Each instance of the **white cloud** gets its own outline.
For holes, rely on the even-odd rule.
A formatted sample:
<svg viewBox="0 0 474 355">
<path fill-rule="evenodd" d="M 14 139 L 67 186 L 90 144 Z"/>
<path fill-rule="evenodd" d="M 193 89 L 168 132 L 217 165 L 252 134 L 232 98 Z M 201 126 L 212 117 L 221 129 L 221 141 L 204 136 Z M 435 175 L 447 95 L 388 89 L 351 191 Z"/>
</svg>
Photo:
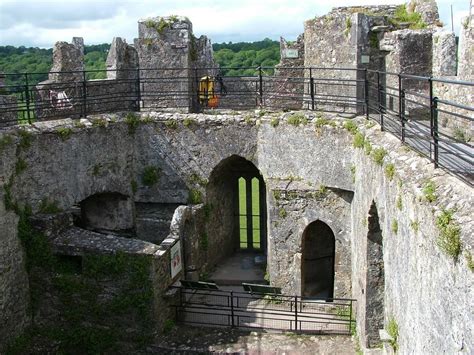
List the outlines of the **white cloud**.
<svg viewBox="0 0 474 355">
<path fill-rule="evenodd" d="M 87 44 L 111 42 L 112 38 L 116 36 L 124 37 L 131 41 L 137 36 L 137 22 L 139 18 L 160 15 L 178 14 L 188 16 L 193 23 L 195 35 L 207 34 L 213 42 L 257 40 L 267 37 L 276 39 L 280 36 L 293 39 L 303 31 L 303 21 L 313 17 L 322 15 L 330 10 L 331 4 L 313 1 L 272 0 L 257 2 L 253 0 L 232 0 L 226 1 L 196 0 L 145 0 L 141 1 L 125 0 L 24 0 L 20 3 L 14 0 L 0 0 L 0 45 L 17 45 L 51 47 L 55 41 L 62 40 L 70 41 L 73 36 L 83 36 Z M 442 21 L 450 28 L 450 12 L 449 5 L 453 3 L 455 29 L 459 31 L 461 15 L 467 14 L 468 4 L 467 0 L 439 0 Z M 336 4 L 338 6 L 392 4 L 403 3 L 403 0 L 347 0 Z"/>
</svg>

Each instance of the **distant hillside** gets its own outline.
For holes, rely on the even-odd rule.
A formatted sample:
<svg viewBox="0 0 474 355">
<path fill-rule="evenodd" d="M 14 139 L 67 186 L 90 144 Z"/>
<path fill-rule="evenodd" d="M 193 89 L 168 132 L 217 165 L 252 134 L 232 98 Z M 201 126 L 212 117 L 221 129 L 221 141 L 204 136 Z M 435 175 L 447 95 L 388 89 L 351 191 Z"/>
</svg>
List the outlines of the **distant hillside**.
<svg viewBox="0 0 474 355">
<path fill-rule="evenodd" d="M 267 38 L 262 41 L 251 42 L 225 43 L 219 43 L 213 44 L 214 53 L 216 60 L 221 67 L 232 67 L 233 69 L 226 71 L 225 75 L 236 75 L 255 74 L 254 70 L 240 69 L 244 67 L 252 67 L 265 66 L 272 67 L 280 61 L 279 42 L 271 40 Z M 47 79 L 47 74 L 51 67 L 52 63 L 52 49 L 44 49 L 29 47 L 0 46 L 0 72 L 9 73 L 42 73 L 29 78 L 33 84 Z M 85 45 L 85 66 L 86 70 L 104 70 L 109 44 L 101 44 L 97 45 Z M 7 78 L 7 84 L 21 85 L 21 75 Z M 99 72 L 95 73 L 88 73 L 88 79 L 94 79 L 105 78 L 105 72 Z"/>
</svg>

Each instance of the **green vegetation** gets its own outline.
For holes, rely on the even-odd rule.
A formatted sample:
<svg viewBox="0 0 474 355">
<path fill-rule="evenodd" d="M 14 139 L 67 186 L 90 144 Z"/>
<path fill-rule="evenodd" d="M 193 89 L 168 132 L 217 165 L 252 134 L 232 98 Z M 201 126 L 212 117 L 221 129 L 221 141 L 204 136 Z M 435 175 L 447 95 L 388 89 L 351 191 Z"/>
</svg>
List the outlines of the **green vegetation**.
<svg viewBox="0 0 474 355">
<path fill-rule="evenodd" d="M 208 184 L 208 180 L 195 173 L 192 173 L 189 178 L 189 182 L 194 185 L 206 186 Z"/>
<path fill-rule="evenodd" d="M 203 200 L 202 193 L 200 190 L 194 189 L 189 190 L 188 201 L 191 204 L 197 204 L 202 203 Z"/>
<path fill-rule="evenodd" d="M 107 126 L 107 120 L 102 118 L 95 118 L 93 119 L 92 120 L 92 126 L 95 127 L 99 127 L 103 128 Z"/>
<path fill-rule="evenodd" d="M 356 148 L 363 148 L 365 143 L 365 138 L 363 134 L 359 132 L 358 132 L 354 135 L 353 142 L 353 146 Z"/>
<path fill-rule="evenodd" d="M 50 201 L 50 200 L 46 198 L 41 201 L 41 204 L 39 208 L 40 213 L 51 214 L 58 213 L 62 211 L 58 206 L 57 202 L 53 200 L 54 201 Z"/>
<path fill-rule="evenodd" d="M 70 136 L 72 133 L 73 132 L 71 128 L 65 127 L 60 127 L 56 129 L 56 133 L 60 138 L 62 141 L 66 141 Z"/>
<path fill-rule="evenodd" d="M 403 208 L 402 196 L 400 194 L 397 199 L 396 204 L 397 209 L 401 211 Z"/>
<path fill-rule="evenodd" d="M 136 180 L 132 180 L 130 184 L 131 186 L 132 193 L 134 194 L 136 193 L 138 189 L 138 185 Z"/>
<path fill-rule="evenodd" d="M 212 211 L 213 211 L 214 207 L 212 204 L 208 204 L 206 203 L 203 208 L 204 212 L 205 219 L 206 221 L 210 219 Z"/>
<path fill-rule="evenodd" d="M 398 336 L 399 334 L 398 325 L 394 317 L 390 317 L 389 321 L 387 325 L 387 332 L 390 336 L 392 339 L 390 342 L 390 344 L 396 353 L 398 349 Z"/>
<path fill-rule="evenodd" d="M 377 33 L 373 32 L 370 32 L 369 35 L 369 44 L 371 48 L 373 48 L 377 49 L 379 46 L 379 41 Z"/>
<path fill-rule="evenodd" d="M 154 185 L 158 182 L 160 174 L 160 169 L 154 166 L 147 166 L 146 168 L 145 166 L 142 176 L 142 183 L 146 186 L 152 186 Z"/>
<path fill-rule="evenodd" d="M 470 251 L 467 251 L 464 253 L 465 257 L 468 267 L 471 271 L 474 271 L 474 259 Z"/>
<path fill-rule="evenodd" d="M 468 143 L 471 141 L 471 137 L 470 137 L 468 132 L 465 130 L 459 127 L 454 127 L 453 130 L 453 137 L 457 140 L 464 143 Z"/>
<path fill-rule="evenodd" d="M 136 130 L 140 123 L 140 119 L 139 118 L 135 113 L 131 112 L 129 112 L 126 116 L 125 121 L 128 127 L 128 131 L 130 135 L 133 135 L 136 131 Z"/>
<path fill-rule="evenodd" d="M 416 12 L 408 12 L 405 4 L 398 6 L 393 17 L 388 19 L 394 26 L 399 27 L 403 23 L 408 23 L 410 29 L 423 29 L 427 26 L 422 19 L 420 14 Z"/>
<path fill-rule="evenodd" d="M 168 19 L 162 18 L 161 17 L 159 21 L 148 20 L 144 22 L 144 23 L 147 28 L 151 28 L 156 30 L 160 36 L 167 29 L 172 27 L 172 25 L 178 21 L 178 17 L 175 15 L 171 15 Z"/>
<path fill-rule="evenodd" d="M 393 178 L 395 173 L 395 167 L 393 163 L 390 163 L 385 166 L 385 174 L 390 181 L 392 181 Z"/>
<path fill-rule="evenodd" d="M 365 154 L 369 156 L 370 155 L 372 150 L 372 146 L 370 142 L 371 141 L 365 140 L 364 147 Z"/>
<path fill-rule="evenodd" d="M 356 173 L 356 167 L 355 165 L 351 165 L 350 170 L 352 178 L 352 182 L 355 183 Z"/>
<path fill-rule="evenodd" d="M 270 122 L 270 125 L 275 128 L 276 127 L 279 125 L 279 118 L 275 117 L 273 117 Z"/>
<path fill-rule="evenodd" d="M 383 161 L 385 157 L 387 154 L 386 150 L 383 148 L 377 148 L 372 151 L 372 158 L 375 163 L 381 166 L 382 164 L 383 166 Z"/>
<path fill-rule="evenodd" d="M 396 234 L 398 233 L 398 221 L 395 219 L 392 220 L 391 229 L 394 234 Z"/>
<path fill-rule="evenodd" d="M 272 192 L 275 199 L 276 201 L 277 199 L 277 201 L 281 199 L 281 191 L 279 190 L 273 190 Z"/>
<path fill-rule="evenodd" d="M 177 120 L 171 119 L 172 120 L 168 120 L 164 122 L 166 127 L 170 128 L 171 129 L 176 129 L 178 127 L 178 123 Z"/>
<path fill-rule="evenodd" d="M 21 174 L 27 168 L 27 164 L 25 160 L 19 157 L 15 164 L 15 173 L 17 176 Z"/>
<path fill-rule="evenodd" d="M 333 121 L 326 118 L 320 117 L 318 117 L 315 122 L 315 126 L 316 128 L 320 128 L 324 126 L 328 125 L 332 127 L 335 127 L 336 125 L 337 124 Z"/>
<path fill-rule="evenodd" d="M 433 202 L 437 200 L 436 187 L 436 185 L 431 181 L 427 181 L 424 185 L 422 191 L 425 198 L 428 202 Z"/>
<path fill-rule="evenodd" d="M 300 124 L 305 125 L 308 123 L 308 120 L 304 114 L 300 113 L 292 113 L 287 119 L 288 124 L 295 126 L 299 126 Z"/>
<path fill-rule="evenodd" d="M 344 31 L 344 35 L 347 36 L 348 36 L 352 27 L 352 24 L 351 17 L 347 17 L 345 23 L 346 27 Z"/>
<path fill-rule="evenodd" d="M 417 232 L 418 234 L 419 228 L 419 221 L 417 220 L 415 220 L 410 222 L 410 226 L 416 234 Z"/>
<path fill-rule="evenodd" d="M 29 132 L 25 130 L 20 130 L 18 133 L 20 138 L 19 145 L 20 148 L 23 149 L 28 149 L 31 145 L 33 137 L 33 135 Z"/>
<path fill-rule="evenodd" d="M 101 166 L 100 164 L 95 164 L 93 167 L 92 171 L 92 175 L 94 176 L 98 176 L 100 174 Z"/>
<path fill-rule="evenodd" d="M 5 148 L 13 143 L 13 139 L 11 135 L 6 134 L 0 138 L 0 153 L 2 153 Z"/>
<path fill-rule="evenodd" d="M 175 321 L 171 319 L 166 319 L 168 320 L 165 320 L 162 332 L 165 334 L 167 334 L 171 332 L 174 328 L 176 326 Z"/>
<path fill-rule="evenodd" d="M 456 261 L 461 251 L 460 228 L 458 224 L 454 221 L 453 217 L 454 211 L 445 209 L 441 211 L 441 213 L 436 220 L 436 224 L 439 230 L 439 236 L 437 240 L 437 244 L 440 249 L 446 254 L 451 257 Z"/>
<path fill-rule="evenodd" d="M 286 210 L 282 207 L 279 210 L 279 216 L 282 218 L 286 218 L 287 214 Z"/>
<path fill-rule="evenodd" d="M 202 251 L 207 251 L 208 249 L 208 237 L 207 233 L 202 233 L 199 240 L 199 246 Z"/>
<path fill-rule="evenodd" d="M 358 127 L 357 126 L 354 122 L 350 120 L 346 120 L 344 123 L 343 127 L 351 133 L 355 135 L 358 131 Z"/>
<path fill-rule="evenodd" d="M 183 126 L 188 128 L 197 123 L 196 122 L 194 119 L 187 117 L 183 120 Z"/>
</svg>

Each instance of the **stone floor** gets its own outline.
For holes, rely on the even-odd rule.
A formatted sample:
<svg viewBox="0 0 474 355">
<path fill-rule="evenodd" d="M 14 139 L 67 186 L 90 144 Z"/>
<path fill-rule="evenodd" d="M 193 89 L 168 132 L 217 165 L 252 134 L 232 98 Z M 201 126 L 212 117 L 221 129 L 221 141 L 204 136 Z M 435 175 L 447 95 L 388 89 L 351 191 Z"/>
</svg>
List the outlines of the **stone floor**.
<svg viewBox="0 0 474 355">
<path fill-rule="evenodd" d="M 246 354 L 250 355 L 265 354 L 291 355 L 304 354 L 336 355 L 356 354 L 355 345 L 350 336 L 322 336 L 300 335 L 289 333 L 282 334 L 278 333 L 245 332 L 229 329 L 220 329 L 189 327 L 183 326 L 172 330 L 166 335 L 157 338 L 155 344 L 146 348 L 142 354 Z"/>
<path fill-rule="evenodd" d="M 264 278 L 264 270 L 262 266 L 256 265 L 255 260 L 257 254 L 247 253 L 236 253 L 229 258 L 228 258 L 222 263 L 217 266 L 214 271 L 208 277 L 219 285 L 241 285 L 242 282 L 251 283 L 265 283 Z"/>
</svg>

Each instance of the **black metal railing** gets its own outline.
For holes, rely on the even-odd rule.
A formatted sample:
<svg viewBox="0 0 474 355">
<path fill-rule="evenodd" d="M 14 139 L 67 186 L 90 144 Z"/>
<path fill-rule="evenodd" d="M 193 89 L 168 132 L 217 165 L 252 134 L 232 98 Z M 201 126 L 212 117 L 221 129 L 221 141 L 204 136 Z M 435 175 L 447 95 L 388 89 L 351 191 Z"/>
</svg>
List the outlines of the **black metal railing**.
<svg viewBox="0 0 474 355">
<path fill-rule="evenodd" d="M 202 290 L 177 287 L 178 292 L 177 303 L 173 305 L 177 321 L 184 324 L 220 327 L 232 327 L 245 330 L 256 329 L 261 329 L 323 334 L 351 334 L 355 328 L 355 321 L 353 311 L 353 304 L 356 300 L 339 298 L 323 299 L 305 299 L 298 296 L 290 296 L 275 294 L 253 294 L 241 292 L 217 290 Z"/>
<path fill-rule="evenodd" d="M 474 82 L 442 79 L 404 74 L 349 68 L 275 68 L 260 67 L 256 68 L 177 68 L 102 70 L 67 72 L 5 74 L 5 85 L 0 88 L 0 128 L 8 125 L 69 117 L 73 119 L 95 114 L 123 111 L 164 110 L 181 110 L 185 112 L 201 112 L 209 108 L 243 110 L 259 108 L 267 110 L 307 110 L 365 115 L 369 119 L 377 121 L 383 130 L 390 132 L 438 166 L 444 168 L 472 185 L 474 173 L 473 148 L 472 144 L 474 109 Z M 204 76 L 215 79 L 211 88 L 203 90 L 201 81 Z M 234 73 L 236 69 L 245 69 L 246 75 L 228 75 Z M 104 79 L 86 80 L 91 75 L 102 75 Z M 50 79 L 39 83 L 48 74 Z"/>
</svg>

